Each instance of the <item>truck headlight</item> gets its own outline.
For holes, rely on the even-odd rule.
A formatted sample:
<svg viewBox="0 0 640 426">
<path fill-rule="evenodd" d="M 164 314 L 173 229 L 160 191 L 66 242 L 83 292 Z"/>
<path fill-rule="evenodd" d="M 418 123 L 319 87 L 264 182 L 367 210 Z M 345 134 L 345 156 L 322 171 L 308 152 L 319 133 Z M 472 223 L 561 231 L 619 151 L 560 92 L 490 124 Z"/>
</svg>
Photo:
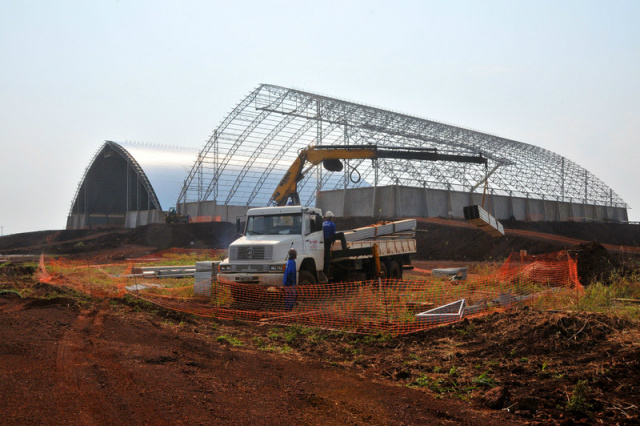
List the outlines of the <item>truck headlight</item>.
<svg viewBox="0 0 640 426">
<path fill-rule="evenodd" d="M 222 272 L 231 272 L 231 265 L 229 264 L 225 264 L 227 265 L 220 265 L 219 269 L 221 273 Z"/>
<path fill-rule="evenodd" d="M 283 265 L 269 265 L 269 272 L 284 272 L 286 265 L 282 264 Z"/>
</svg>

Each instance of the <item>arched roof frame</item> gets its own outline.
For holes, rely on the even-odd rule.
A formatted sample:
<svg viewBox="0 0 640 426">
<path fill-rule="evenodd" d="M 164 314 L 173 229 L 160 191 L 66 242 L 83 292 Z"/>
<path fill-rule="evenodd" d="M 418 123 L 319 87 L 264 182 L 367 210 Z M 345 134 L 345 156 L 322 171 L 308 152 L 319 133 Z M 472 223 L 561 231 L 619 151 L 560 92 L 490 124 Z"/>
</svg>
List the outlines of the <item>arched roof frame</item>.
<svg viewBox="0 0 640 426">
<path fill-rule="evenodd" d="M 177 202 L 216 200 L 221 204 L 238 205 L 266 205 L 279 180 L 296 157 L 299 150 L 311 144 L 359 144 L 374 143 L 380 146 L 398 146 L 435 148 L 440 152 L 469 155 L 481 154 L 489 160 L 487 170 L 481 165 L 440 162 L 424 162 L 390 159 L 371 161 L 352 161 L 351 165 L 357 168 L 362 180 L 354 183 L 348 180 L 346 173 L 342 176 L 310 171 L 299 185 L 301 199 L 313 202 L 316 189 L 394 184 L 468 192 L 482 192 L 484 177 L 489 173 L 491 190 L 497 195 L 542 199 L 627 208 L 627 204 L 595 175 L 566 158 L 543 148 L 485 133 L 299 90 L 263 83 L 238 104 L 213 133 L 201 151 L 186 180 Z"/>
<path fill-rule="evenodd" d="M 148 197 L 148 202 L 152 209 L 162 210 L 157 195 L 146 174 L 136 159 L 124 148 L 118 143 L 110 141 L 105 142 L 96 152 L 96 153 L 85 170 L 76 190 L 70 209 L 69 216 L 73 214 L 74 210 L 79 208 L 77 205 L 80 193 L 87 184 L 87 179 L 91 171 L 105 153 L 110 149 L 122 157 L 126 161 L 137 177 L 141 185 L 146 192 Z"/>
</svg>

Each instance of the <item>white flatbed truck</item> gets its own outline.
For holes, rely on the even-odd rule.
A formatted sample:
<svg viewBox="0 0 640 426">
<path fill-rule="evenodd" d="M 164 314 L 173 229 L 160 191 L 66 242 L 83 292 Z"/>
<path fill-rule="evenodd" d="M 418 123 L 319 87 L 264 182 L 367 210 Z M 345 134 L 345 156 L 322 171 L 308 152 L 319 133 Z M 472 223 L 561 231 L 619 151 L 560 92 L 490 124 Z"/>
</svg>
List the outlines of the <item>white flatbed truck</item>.
<svg viewBox="0 0 640 426">
<path fill-rule="evenodd" d="M 416 252 L 415 228 L 416 224 L 413 219 L 370 226 L 344 232 L 347 243 L 347 250 L 332 250 L 329 279 L 324 273 L 324 238 L 322 228 L 322 214 L 321 209 L 296 205 L 248 209 L 243 229 L 238 229 L 243 236 L 230 244 L 228 258 L 221 262 L 219 268 L 219 278 L 231 282 L 269 286 L 281 286 L 288 252 L 292 248 L 297 251 L 297 279 L 299 285 L 356 280 L 372 279 L 377 277 L 402 278 L 403 268 L 410 268 L 410 256 Z M 337 241 L 333 246 L 339 248 L 341 242 Z"/>
</svg>

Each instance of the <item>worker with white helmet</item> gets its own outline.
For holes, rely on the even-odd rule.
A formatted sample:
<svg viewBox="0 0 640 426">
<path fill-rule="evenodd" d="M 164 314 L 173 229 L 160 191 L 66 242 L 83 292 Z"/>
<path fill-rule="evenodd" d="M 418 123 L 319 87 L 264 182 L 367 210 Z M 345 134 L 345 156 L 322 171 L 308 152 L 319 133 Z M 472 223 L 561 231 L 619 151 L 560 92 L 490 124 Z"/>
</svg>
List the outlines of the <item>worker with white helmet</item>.
<svg viewBox="0 0 640 426">
<path fill-rule="evenodd" d="M 325 220 L 323 224 L 324 246 L 324 273 L 329 279 L 329 267 L 331 255 L 331 246 L 335 240 L 340 239 L 342 250 L 346 250 L 347 246 L 343 232 L 336 232 L 336 225 L 332 220 L 334 216 L 330 210 L 325 213 Z"/>
</svg>

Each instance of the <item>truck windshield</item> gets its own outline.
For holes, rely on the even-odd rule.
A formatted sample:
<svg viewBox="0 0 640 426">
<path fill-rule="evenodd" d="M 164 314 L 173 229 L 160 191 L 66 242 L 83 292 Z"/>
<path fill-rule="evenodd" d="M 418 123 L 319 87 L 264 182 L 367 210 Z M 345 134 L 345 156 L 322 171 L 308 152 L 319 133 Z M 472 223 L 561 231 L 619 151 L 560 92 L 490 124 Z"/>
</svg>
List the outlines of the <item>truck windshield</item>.
<svg viewBox="0 0 640 426">
<path fill-rule="evenodd" d="M 289 234 L 301 234 L 302 228 L 302 213 L 297 213 L 295 214 L 269 215 L 263 216 L 249 216 L 247 222 L 246 235 L 266 235 Z"/>
</svg>

